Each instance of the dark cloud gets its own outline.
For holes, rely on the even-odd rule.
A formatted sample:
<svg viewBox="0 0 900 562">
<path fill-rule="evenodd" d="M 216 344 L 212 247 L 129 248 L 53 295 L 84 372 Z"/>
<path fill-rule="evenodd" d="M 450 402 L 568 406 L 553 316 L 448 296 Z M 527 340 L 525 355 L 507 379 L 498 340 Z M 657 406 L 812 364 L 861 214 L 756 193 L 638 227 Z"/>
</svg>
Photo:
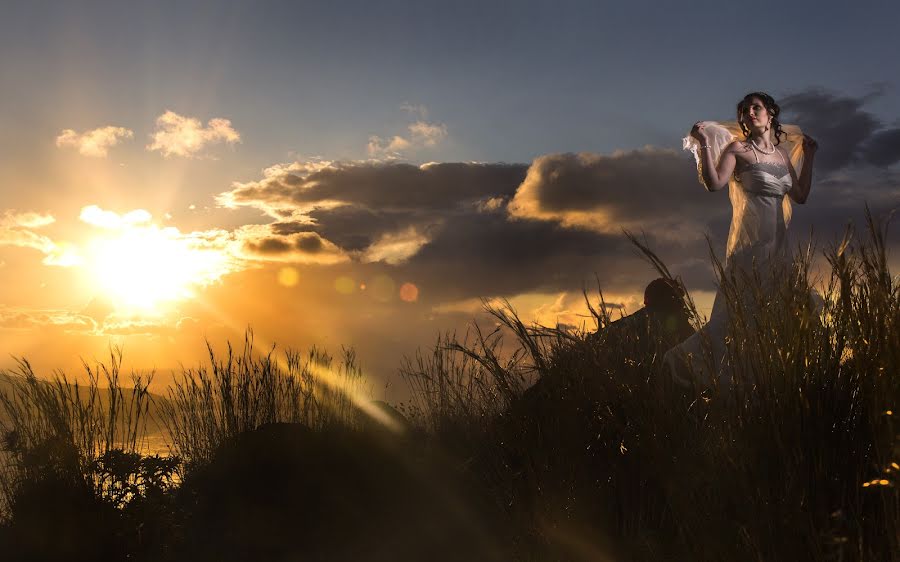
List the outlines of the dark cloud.
<svg viewBox="0 0 900 562">
<path fill-rule="evenodd" d="M 346 163 L 311 167 L 299 165 L 276 168 L 261 181 L 237 184 L 232 191 L 222 194 L 218 200 L 228 205 L 265 206 L 269 208 L 282 208 L 286 206 L 313 207 L 322 202 L 337 201 L 379 210 L 390 209 L 442 209 L 465 200 L 473 200 L 500 194 L 512 195 L 524 177 L 526 166 L 519 164 L 437 163 L 418 166 L 400 163 Z"/>
<path fill-rule="evenodd" d="M 866 96 L 857 98 L 835 94 L 823 90 L 813 89 L 785 97 L 780 102 L 784 112 L 783 122 L 799 125 L 803 131 L 816 139 L 820 145 L 816 157 L 816 169 L 821 172 L 828 172 L 840 169 L 852 164 L 866 161 L 866 151 L 862 149 L 883 125 L 874 115 L 864 110 L 863 106 L 872 96 Z M 876 157 L 880 155 L 880 151 L 876 149 Z"/>
<path fill-rule="evenodd" d="M 315 233 L 299 233 L 295 239 L 295 247 L 303 252 L 313 254 L 323 251 L 325 247 L 321 237 Z"/>
<path fill-rule="evenodd" d="M 304 263 L 336 263 L 347 259 L 341 249 L 330 241 L 324 239 L 316 232 L 309 230 L 310 226 L 306 225 L 306 230 L 295 230 L 286 223 L 278 223 L 278 228 L 273 225 L 260 225 L 244 227 L 238 231 L 238 236 L 242 241 L 244 250 L 250 259 L 274 260 L 280 261 Z"/>
<path fill-rule="evenodd" d="M 727 205 L 716 205 L 704 188 L 699 183 L 693 162 L 687 154 L 648 147 L 644 149 L 607 155 L 582 153 L 549 155 L 537 158 L 530 167 L 527 176 L 509 206 L 511 214 L 516 217 L 555 220 L 565 225 L 581 227 L 608 233 L 619 233 L 623 228 L 649 230 L 675 238 L 697 239 L 711 222 L 727 212 Z"/>
<path fill-rule="evenodd" d="M 649 270 L 635 256 L 623 234 L 604 234 L 582 229 L 566 228 L 554 222 L 533 220 L 510 221 L 503 212 L 459 214 L 449 219 L 432 241 L 424 245 L 400 271 L 416 281 L 438 301 L 463 299 L 484 296 L 512 295 L 529 292 L 548 292 L 566 290 L 580 290 L 583 285 L 593 285 L 596 272 L 607 287 L 628 285 L 634 281 L 625 281 L 629 274 Z"/>
<path fill-rule="evenodd" d="M 625 228 L 645 233 L 669 263 L 689 263 L 693 254 L 707 255 L 704 234 L 714 228 L 714 235 L 722 240 L 727 229 L 728 202 L 725 193 L 708 194 L 699 184 L 689 155 L 649 148 L 610 156 L 588 154 L 544 156 L 531 165 L 435 164 L 418 167 L 405 164 L 361 163 L 317 169 L 302 178 L 293 172 L 275 171 L 256 184 L 245 184 L 229 194 L 230 200 L 264 209 L 276 204 L 296 218 L 257 228 L 244 242 L 252 253 L 280 260 L 293 251 L 314 249 L 298 246 L 297 238 L 315 232 L 317 238 L 364 262 L 379 261 L 368 266 L 428 288 L 422 295 L 431 302 L 542 291 L 580 290 L 585 284 L 594 285 L 596 273 L 607 288 L 641 285 L 655 273 L 639 259 L 621 231 Z M 604 225 L 567 220 L 576 215 L 589 218 L 604 217 Z M 528 195 L 531 214 L 522 211 Z M 337 206 L 325 204 L 338 199 L 343 203 Z M 310 196 L 314 191 L 324 199 L 320 201 Z"/>
<path fill-rule="evenodd" d="M 858 169 L 835 173 L 814 182 L 808 204 L 801 206 L 795 206 L 794 217 L 791 227 L 799 236 L 807 236 L 812 230 L 819 242 L 825 243 L 839 239 L 848 224 L 854 224 L 858 232 L 865 227 L 865 211 L 867 207 L 877 220 L 887 219 L 894 210 L 900 208 L 900 172 L 889 170 Z"/>
<path fill-rule="evenodd" d="M 863 152 L 863 156 L 867 162 L 877 166 L 886 167 L 900 161 L 900 128 L 892 129 L 881 131 L 873 135 L 866 145 Z"/>
<path fill-rule="evenodd" d="M 280 222 L 272 223 L 270 226 L 272 233 L 279 236 L 287 236 L 303 232 L 309 231 L 310 226 L 308 222 L 294 222 L 289 221 L 285 222 Z"/>
<path fill-rule="evenodd" d="M 254 253 L 265 254 L 279 254 L 287 252 L 291 250 L 292 246 L 282 238 L 266 238 L 254 241 L 250 240 L 244 242 L 248 250 Z"/>
<path fill-rule="evenodd" d="M 349 252 L 363 250 L 386 234 L 401 231 L 411 226 L 418 226 L 423 229 L 432 224 L 440 222 L 442 212 L 433 210 L 421 210 L 415 209 L 400 211 L 385 209 L 373 209 L 358 206 L 348 205 L 331 209 L 316 209 L 308 214 L 316 223 L 318 232 Z"/>
</svg>

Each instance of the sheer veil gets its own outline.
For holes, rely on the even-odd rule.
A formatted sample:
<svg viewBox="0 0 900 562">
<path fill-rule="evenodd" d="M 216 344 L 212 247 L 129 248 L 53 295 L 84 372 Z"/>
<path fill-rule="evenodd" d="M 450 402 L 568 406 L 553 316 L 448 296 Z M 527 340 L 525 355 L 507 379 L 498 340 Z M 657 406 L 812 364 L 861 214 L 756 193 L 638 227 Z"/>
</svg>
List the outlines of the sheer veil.
<svg viewBox="0 0 900 562">
<path fill-rule="evenodd" d="M 751 245 L 756 238 L 753 228 L 754 221 L 748 220 L 746 194 L 737 184 L 733 174 L 729 181 L 729 196 L 732 207 L 732 217 L 727 244 L 725 264 L 729 264 L 731 256 L 739 249 Z M 725 122 L 705 121 L 706 129 L 709 140 L 709 148 L 714 162 L 718 163 L 720 157 L 726 146 L 736 139 L 744 138 L 737 122 Z M 799 127 L 792 125 L 782 125 L 783 134 L 779 146 L 786 148 L 791 162 L 798 174 L 802 167 L 803 157 L 802 143 L 803 135 Z M 699 142 L 691 136 L 683 138 L 683 149 L 691 152 L 695 158 L 700 184 L 704 185 L 702 177 L 702 167 L 699 150 Z M 791 205 L 789 197 L 784 197 L 782 204 L 785 227 L 791 221 Z"/>
</svg>

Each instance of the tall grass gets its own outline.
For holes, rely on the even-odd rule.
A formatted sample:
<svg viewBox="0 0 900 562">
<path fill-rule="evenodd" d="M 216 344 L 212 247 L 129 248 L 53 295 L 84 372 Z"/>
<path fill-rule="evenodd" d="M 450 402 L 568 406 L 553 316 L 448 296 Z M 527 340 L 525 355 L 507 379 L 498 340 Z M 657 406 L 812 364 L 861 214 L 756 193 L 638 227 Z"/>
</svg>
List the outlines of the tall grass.
<svg viewBox="0 0 900 562">
<path fill-rule="evenodd" d="M 360 420 L 356 402 L 364 401 L 363 376 L 352 350 L 345 350 L 339 360 L 314 347 L 306 355 L 289 350 L 276 358 L 273 348 L 263 355 L 254 350 L 252 332 L 247 332 L 242 352 L 236 355 L 229 344 L 227 355 L 218 358 L 208 344 L 210 365 L 184 370 L 165 399 L 147 392 L 152 377 L 133 373 L 130 388 L 121 382 L 122 353 L 114 349 L 107 364 L 85 365 L 87 384 L 71 380 L 61 371 L 49 380 L 37 377 L 27 360 L 20 360 L 18 371 L 0 373 L 5 387 L 0 394 L 0 429 L 3 441 L 0 453 L 0 548 L 26 559 L 168 560 L 182 556 L 191 540 L 181 535 L 195 503 L 191 493 L 180 493 L 184 478 L 194 469 L 210 465 L 216 451 L 227 441 L 269 423 L 284 422 L 300 423 L 315 431 L 356 425 Z M 168 457 L 149 453 L 148 429 L 166 428 L 172 446 Z"/>
<path fill-rule="evenodd" d="M 634 345 L 648 334 L 607 330 L 610 320 L 603 302 L 592 309 L 600 329 L 596 335 L 570 334 L 538 326 L 525 327 L 510 307 L 487 307 L 519 347 L 505 363 L 497 358 L 498 336 L 459 342 L 441 339 L 431 356 L 420 354 L 402 370 L 413 393 L 417 422 L 431 431 L 432 440 L 454 451 L 476 477 L 481 477 L 518 527 L 523 559 L 552 559 L 829 560 L 897 560 L 900 555 L 900 500 L 897 479 L 900 435 L 894 422 L 900 389 L 900 287 L 888 269 L 884 227 L 869 219 L 869 239 L 852 245 L 849 239 L 825 252 L 831 270 L 819 287 L 821 299 L 811 298 L 811 249 L 798 253 L 790 267 L 771 278 L 733 279 L 718 265 L 722 286 L 731 311 L 723 379 L 684 388 L 674 383 L 659 354 Z M 662 275 L 670 275 L 650 249 L 633 239 Z M 520 381 L 535 375 L 539 383 L 526 392 Z"/>
<path fill-rule="evenodd" d="M 48 471 L 78 479 L 84 485 L 96 490 L 98 494 L 113 493 L 106 479 L 93 477 L 113 451 L 141 451 L 145 449 L 151 399 L 148 388 L 153 375 L 132 374 L 130 387 L 123 386 L 121 379 L 122 354 L 120 349 L 111 349 L 109 363 L 84 364 L 87 384 L 70 380 L 64 372 L 57 372 L 51 380 L 39 379 L 28 360 L 18 359 L 18 367 L 12 373 L 1 373 L 8 387 L 0 392 L 0 430 L 3 436 L 2 471 L 0 475 L 0 500 L 5 508 L 10 505 L 21 483 L 40 479 Z"/>
<path fill-rule="evenodd" d="M 184 369 L 181 376 L 170 389 L 168 399 L 161 404 L 161 414 L 175 453 L 190 466 L 208 463 L 216 449 L 228 440 L 269 423 L 301 423 L 313 429 L 320 429 L 337 424 L 352 426 L 359 416 L 354 401 L 365 394 L 363 373 L 352 350 L 344 349 L 339 361 L 320 348 L 312 347 L 306 354 L 288 349 L 281 355 L 275 355 L 274 347 L 263 355 L 255 351 L 252 331 L 247 330 L 243 349 L 237 354 L 229 342 L 224 357 L 218 357 L 208 344 L 209 366 Z"/>
</svg>

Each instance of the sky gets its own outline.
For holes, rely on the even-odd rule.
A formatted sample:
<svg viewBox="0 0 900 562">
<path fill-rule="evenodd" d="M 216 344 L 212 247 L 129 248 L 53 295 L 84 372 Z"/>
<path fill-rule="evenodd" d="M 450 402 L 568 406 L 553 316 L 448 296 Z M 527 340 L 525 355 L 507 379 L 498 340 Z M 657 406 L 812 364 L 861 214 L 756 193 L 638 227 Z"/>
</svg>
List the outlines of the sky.
<svg viewBox="0 0 900 562">
<path fill-rule="evenodd" d="M 622 229 L 641 234 L 707 312 L 715 289 L 706 236 L 721 256 L 731 214 L 726 193 L 705 193 L 681 141 L 696 120 L 734 120 L 734 106 L 748 91 L 767 90 L 783 106 L 783 122 L 798 124 L 820 144 L 809 203 L 795 207 L 791 233 L 796 244 L 813 234 L 820 250 L 836 240 L 851 221 L 862 235 L 865 205 L 880 219 L 900 205 L 900 80 L 891 54 L 900 8 L 895 3 L 791 2 L 292 2 L 78 2 L 4 2 L 0 31 L 0 352 L 0 369 L 26 358 L 43 374 L 106 358 L 110 345 L 122 346 L 127 369 L 155 369 L 163 385 L 172 371 L 204 360 L 207 340 L 216 350 L 240 341 L 250 326 L 258 346 L 354 348 L 379 397 L 402 393 L 396 371 L 404 357 L 429 348 L 443 331 L 464 334 L 471 321 L 486 321 L 481 299 L 508 299 L 526 321 L 591 328 L 582 293 L 602 288 L 606 300 L 627 313 L 641 307 L 643 288 L 656 274 L 627 241 Z M 898 238 L 889 237 L 896 272 Z"/>
</svg>

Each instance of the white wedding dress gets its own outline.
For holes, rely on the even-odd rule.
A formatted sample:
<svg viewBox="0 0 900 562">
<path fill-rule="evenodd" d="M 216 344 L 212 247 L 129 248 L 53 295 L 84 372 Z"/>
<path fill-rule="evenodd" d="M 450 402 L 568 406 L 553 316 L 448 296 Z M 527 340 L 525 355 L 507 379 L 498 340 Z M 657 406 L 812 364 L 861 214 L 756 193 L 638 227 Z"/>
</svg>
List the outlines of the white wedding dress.
<svg viewBox="0 0 900 562">
<path fill-rule="evenodd" d="M 787 159 L 778 150 L 773 154 L 763 153 L 751 146 L 755 160 L 746 165 L 739 161 L 728 187 L 732 208 L 732 217 L 728 239 L 724 269 L 726 277 L 736 281 L 738 289 L 756 273 L 763 284 L 773 279 L 772 273 L 790 262 L 786 233 L 791 216 L 791 204 L 787 194 L 793 185 Z M 724 375 L 725 345 L 729 314 L 720 281 L 708 323 L 692 336 L 666 353 L 663 359 L 678 381 L 687 383 L 691 377 L 701 384 L 708 384 Z M 744 138 L 736 123 L 724 123 L 706 122 L 706 129 L 714 163 L 718 161 L 725 147 L 736 138 Z M 784 135 L 779 146 L 786 148 L 792 165 L 796 171 L 802 167 L 802 134 L 796 126 L 783 126 Z M 696 139 L 688 137 L 684 139 L 684 148 L 694 154 L 700 173 L 701 163 Z M 753 319 L 752 298 L 743 298 L 744 313 Z M 749 289 L 742 294 L 749 297 Z"/>
</svg>

